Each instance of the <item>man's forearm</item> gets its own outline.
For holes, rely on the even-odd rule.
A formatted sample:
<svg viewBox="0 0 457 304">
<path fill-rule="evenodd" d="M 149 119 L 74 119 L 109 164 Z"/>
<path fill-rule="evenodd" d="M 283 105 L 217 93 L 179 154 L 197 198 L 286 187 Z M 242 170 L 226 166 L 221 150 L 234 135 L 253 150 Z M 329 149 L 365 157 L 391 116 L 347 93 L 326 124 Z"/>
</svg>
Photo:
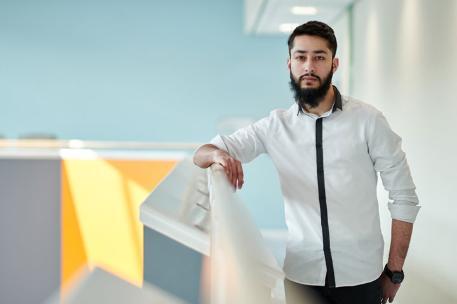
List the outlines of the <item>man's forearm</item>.
<svg viewBox="0 0 457 304">
<path fill-rule="evenodd" d="M 207 144 L 202 146 L 195 152 L 193 159 L 194 164 L 201 168 L 207 168 L 215 162 L 214 157 L 215 152 L 219 149 L 215 146 L 210 144 Z"/>
<path fill-rule="evenodd" d="M 408 222 L 392 219 L 391 241 L 388 264 L 388 268 L 392 271 L 398 271 L 402 270 L 407 254 L 410 242 L 413 229 L 413 224 Z"/>
</svg>

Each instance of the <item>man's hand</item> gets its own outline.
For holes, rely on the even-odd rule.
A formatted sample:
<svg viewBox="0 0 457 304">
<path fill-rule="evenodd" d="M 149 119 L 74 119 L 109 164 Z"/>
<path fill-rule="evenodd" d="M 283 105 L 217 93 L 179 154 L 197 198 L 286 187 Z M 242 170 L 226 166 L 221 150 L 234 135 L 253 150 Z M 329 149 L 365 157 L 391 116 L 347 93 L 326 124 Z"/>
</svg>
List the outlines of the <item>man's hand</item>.
<svg viewBox="0 0 457 304">
<path fill-rule="evenodd" d="M 213 163 L 217 163 L 223 166 L 229 181 L 235 189 L 241 189 L 244 182 L 244 177 L 241 162 L 231 156 L 226 152 L 211 144 L 207 144 L 200 147 L 195 153 L 193 158 L 194 164 L 202 168 L 207 168 L 213 164 Z"/>
<path fill-rule="evenodd" d="M 388 301 L 390 302 L 388 303 L 392 303 L 395 297 L 397 292 L 401 285 L 401 284 L 393 284 L 389 277 L 383 273 L 381 276 L 381 291 L 382 299 L 381 303 L 384 304 Z"/>
<path fill-rule="evenodd" d="M 214 162 L 221 164 L 224 168 L 229 181 L 235 189 L 239 189 L 243 186 L 244 180 L 244 176 L 242 167 L 241 162 L 231 156 L 226 152 L 222 150 L 216 150 L 214 157 Z"/>
</svg>

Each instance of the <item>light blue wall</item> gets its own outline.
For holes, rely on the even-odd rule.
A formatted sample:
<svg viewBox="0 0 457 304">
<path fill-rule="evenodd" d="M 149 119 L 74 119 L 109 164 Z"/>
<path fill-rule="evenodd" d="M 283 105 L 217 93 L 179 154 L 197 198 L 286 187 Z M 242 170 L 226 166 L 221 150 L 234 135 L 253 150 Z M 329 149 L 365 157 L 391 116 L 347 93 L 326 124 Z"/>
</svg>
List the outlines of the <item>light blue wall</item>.
<svg viewBox="0 0 457 304">
<path fill-rule="evenodd" d="M 205 141 L 215 133 L 216 120 L 226 116 L 245 116 L 260 118 L 276 107 L 287 107 L 291 102 L 287 82 L 288 76 L 285 64 L 287 54 L 286 37 L 254 37 L 243 34 L 243 1 L 239 0 L 148 1 L 144 0 L 122 1 L 93 0 L 73 1 L 44 0 L 40 1 L 0 0 L 0 104 L 0 133 L 10 137 L 33 131 L 56 133 L 61 138 L 74 138 L 104 140 Z"/>
<path fill-rule="evenodd" d="M 59 138 L 75 138 L 95 140 L 129 140 L 203 142 L 215 135 L 217 121 L 225 117 L 234 116 L 261 118 L 274 108 L 289 106 L 292 102 L 288 84 L 286 36 L 256 37 L 243 34 L 243 0 L 145 1 L 138 0 L 126 1 L 89 0 L 77 1 L 47 0 L 40 1 L 0 0 L 0 134 L 12 138 L 28 132 L 45 132 L 57 134 Z M 241 195 L 261 227 L 284 227 L 282 201 L 273 167 L 266 156 L 246 167 L 247 183 Z"/>
</svg>

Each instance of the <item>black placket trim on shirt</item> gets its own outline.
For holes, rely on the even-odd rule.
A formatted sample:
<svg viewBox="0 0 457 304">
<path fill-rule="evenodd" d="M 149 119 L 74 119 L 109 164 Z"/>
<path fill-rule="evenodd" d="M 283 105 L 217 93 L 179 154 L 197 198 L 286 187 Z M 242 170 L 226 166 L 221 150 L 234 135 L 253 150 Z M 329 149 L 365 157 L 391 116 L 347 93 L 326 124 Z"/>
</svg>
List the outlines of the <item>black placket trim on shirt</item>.
<svg viewBox="0 0 457 304">
<path fill-rule="evenodd" d="M 316 121 L 316 151 L 317 173 L 318 188 L 321 219 L 322 232 L 323 238 L 323 247 L 327 271 L 325 281 L 325 287 L 335 287 L 335 280 L 333 264 L 330 246 L 329 228 L 327 208 L 325 187 L 324 172 L 323 157 L 322 134 L 322 128 L 323 118 L 318 118 Z"/>
</svg>

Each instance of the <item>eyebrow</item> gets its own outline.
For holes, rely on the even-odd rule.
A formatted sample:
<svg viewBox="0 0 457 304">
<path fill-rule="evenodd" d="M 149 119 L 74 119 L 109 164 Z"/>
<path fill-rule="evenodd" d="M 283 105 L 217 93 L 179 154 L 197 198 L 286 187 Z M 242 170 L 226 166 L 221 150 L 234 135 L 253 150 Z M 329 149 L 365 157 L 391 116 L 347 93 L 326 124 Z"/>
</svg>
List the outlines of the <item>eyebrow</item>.
<svg viewBox="0 0 457 304">
<path fill-rule="evenodd" d="M 314 54 L 328 54 L 328 52 L 324 50 L 316 50 L 311 52 Z M 308 51 L 302 50 L 297 50 L 293 52 L 293 54 L 297 53 L 304 54 L 309 53 Z"/>
</svg>

